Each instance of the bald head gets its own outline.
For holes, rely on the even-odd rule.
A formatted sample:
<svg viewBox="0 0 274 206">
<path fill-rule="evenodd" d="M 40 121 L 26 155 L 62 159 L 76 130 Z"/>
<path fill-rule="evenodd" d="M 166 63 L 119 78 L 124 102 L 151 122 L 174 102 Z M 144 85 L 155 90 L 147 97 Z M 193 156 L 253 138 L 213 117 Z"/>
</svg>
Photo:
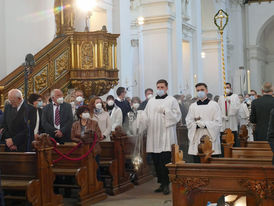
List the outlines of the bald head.
<svg viewBox="0 0 274 206">
<path fill-rule="evenodd" d="M 262 93 L 265 94 L 271 94 L 271 96 L 273 92 L 272 83 L 269 82 L 265 82 L 262 89 Z"/>
<path fill-rule="evenodd" d="M 16 108 L 22 103 L 23 99 L 22 92 L 20 90 L 16 89 L 13 89 L 9 91 L 8 94 L 8 99 L 10 103 L 12 106 L 12 107 Z"/>
<path fill-rule="evenodd" d="M 64 98 L 62 97 L 64 96 L 62 91 L 59 89 L 55 89 L 51 91 L 51 98 L 54 103 L 59 104 L 57 100 L 60 98 Z"/>
</svg>

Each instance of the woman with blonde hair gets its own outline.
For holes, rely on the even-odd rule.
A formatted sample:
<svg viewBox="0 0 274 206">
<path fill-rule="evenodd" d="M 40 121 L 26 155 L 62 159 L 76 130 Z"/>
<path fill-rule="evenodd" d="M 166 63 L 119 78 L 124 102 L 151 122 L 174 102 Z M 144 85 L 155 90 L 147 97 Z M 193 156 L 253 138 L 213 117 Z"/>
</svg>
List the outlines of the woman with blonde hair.
<svg viewBox="0 0 274 206">
<path fill-rule="evenodd" d="M 110 141 L 110 136 L 112 128 L 112 126 L 109 114 L 105 110 L 103 106 L 103 102 L 101 98 L 99 97 L 95 97 L 93 98 L 92 98 L 89 104 L 90 113 L 91 119 L 97 121 L 100 129 L 104 138 L 104 141 Z"/>
</svg>

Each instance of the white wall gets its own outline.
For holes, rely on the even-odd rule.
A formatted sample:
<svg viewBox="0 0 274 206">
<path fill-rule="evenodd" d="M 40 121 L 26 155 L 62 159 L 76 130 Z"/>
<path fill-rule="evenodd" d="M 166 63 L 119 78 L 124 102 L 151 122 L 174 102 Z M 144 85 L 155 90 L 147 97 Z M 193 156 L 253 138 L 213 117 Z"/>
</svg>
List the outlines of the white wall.
<svg viewBox="0 0 274 206">
<path fill-rule="evenodd" d="M 0 34 L 0 79 L 6 75 L 6 51 L 5 53 L 6 47 L 6 43 L 5 26 L 5 2 L 4 0 L 0 0 Z"/>
<path fill-rule="evenodd" d="M 4 38 L 0 38 L 1 43 L 3 46 L 3 40 L 5 43 L 5 47 L 2 46 L 0 52 L 0 56 L 4 56 L 5 58 L 4 64 L 0 65 L 1 74 L 0 78 L 2 78 L 6 75 L 11 72 L 23 63 L 25 58 L 25 54 L 31 53 L 35 54 L 40 50 L 46 45 L 51 42 L 54 37 L 55 31 L 55 27 L 54 16 L 52 10 L 54 4 L 54 0 L 45 1 L 43 0 L 2 0 L 1 2 L 2 6 L 4 3 L 4 12 L 0 14 L 5 20 L 3 29 L 4 33 Z"/>
</svg>

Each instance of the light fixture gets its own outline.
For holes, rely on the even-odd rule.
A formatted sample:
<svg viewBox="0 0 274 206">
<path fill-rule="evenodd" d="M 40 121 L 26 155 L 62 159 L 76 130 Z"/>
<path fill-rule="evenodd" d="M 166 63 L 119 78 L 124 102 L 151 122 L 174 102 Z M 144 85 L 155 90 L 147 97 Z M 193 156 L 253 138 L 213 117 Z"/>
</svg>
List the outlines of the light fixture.
<svg viewBox="0 0 274 206">
<path fill-rule="evenodd" d="M 140 16 L 141 17 L 138 17 L 137 21 L 138 19 L 138 24 L 141 25 L 145 24 L 144 23 L 144 17 Z"/>
<path fill-rule="evenodd" d="M 204 58 L 206 57 L 206 53 L 205 52 L 201 52 L 201 58 L 205 59 Z"/>
<path fill-rule="evenodd" d="M 89 32 L 89 25 L 88 27 L 90 18 L 92 15 L 92 10 L 96 7 L 97 3 L 96 0 L 77 0 L 77 7 L 81 10 L 87 13 L 85 20 L 85 30 L 83 31 L 88 32 Z"/>
<path fill-rule="evenodd" d="M 96 0 L 77 0 L 77 7 L 83 11 L 90 12 L 95 8 L 97 4 Z"/>
</svg>

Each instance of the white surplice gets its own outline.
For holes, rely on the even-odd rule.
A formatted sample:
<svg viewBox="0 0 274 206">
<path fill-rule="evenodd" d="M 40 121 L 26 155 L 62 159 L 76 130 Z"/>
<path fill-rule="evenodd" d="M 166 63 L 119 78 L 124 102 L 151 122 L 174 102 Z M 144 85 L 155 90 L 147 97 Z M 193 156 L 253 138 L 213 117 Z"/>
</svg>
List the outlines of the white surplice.
<svg viewBox="0 0 274 206">
<path fill-rule="evenodd" d="M 239 110 L 238 116 L 239 118 L 239 126 L 246 125 L 248 125 L 248 121 L 249 117 L 250 114 L 247 106 L 246 103 L 242 102 L 244 103 L 241 103 Z"/>
<path fill-rule="evenodd" d="M 221 109 L 222 115 L 222 127 L 221 131 L 223 132 L 226 128 L 230 128 L 233 131 L 238 131 L 238 114 L 240 107 L 241 104 L 238 95 L 234 94 L 230 95 L 232 96 L 227 96 L 227 117 L 226 114 L 225 104 L 225 100 L 224 96 L 221 96 L 219 99 L 218 103 Z M 230 104 L 229 102 L 230 99 Z"/>
<path fill-rule="evenodd" d="M 210 138 L 214 152 L 213 154 L 221 154 L 220 135 L 220 131 L 222 124 L 221 113 L 219 105 L 215 102 L 214 101 L 210 101 L 207 105 L 198 105 L 197 102 L 194 103 L 190 106 L 188 114 L 186 118 L 186 122 L 188 130 L 189 146 L 188 154 L 193 155 L 197 155 L 198 153 L 198 145 L 200 142 L 201 137 L 204 135 L 208 135 Z M 200 121 L 204 123 L 206 127 L 207 128 L 197 128 L 197 123 L 194 118 L 200 118 Z"/>
<path fill-rule="evenodd" d="M 171 151 L 171 144 L 177 144 L 176 124 L 180 121 L 181 113 L 178 102 L 175 98 L 171 96 L 167 96 L 166 98 L 162 99 L 157 99 L 154 97 L 148 101 L 145 111 L 147 118 L 147 152 L 158 153 L 167 151 Z"/>
</svg>

